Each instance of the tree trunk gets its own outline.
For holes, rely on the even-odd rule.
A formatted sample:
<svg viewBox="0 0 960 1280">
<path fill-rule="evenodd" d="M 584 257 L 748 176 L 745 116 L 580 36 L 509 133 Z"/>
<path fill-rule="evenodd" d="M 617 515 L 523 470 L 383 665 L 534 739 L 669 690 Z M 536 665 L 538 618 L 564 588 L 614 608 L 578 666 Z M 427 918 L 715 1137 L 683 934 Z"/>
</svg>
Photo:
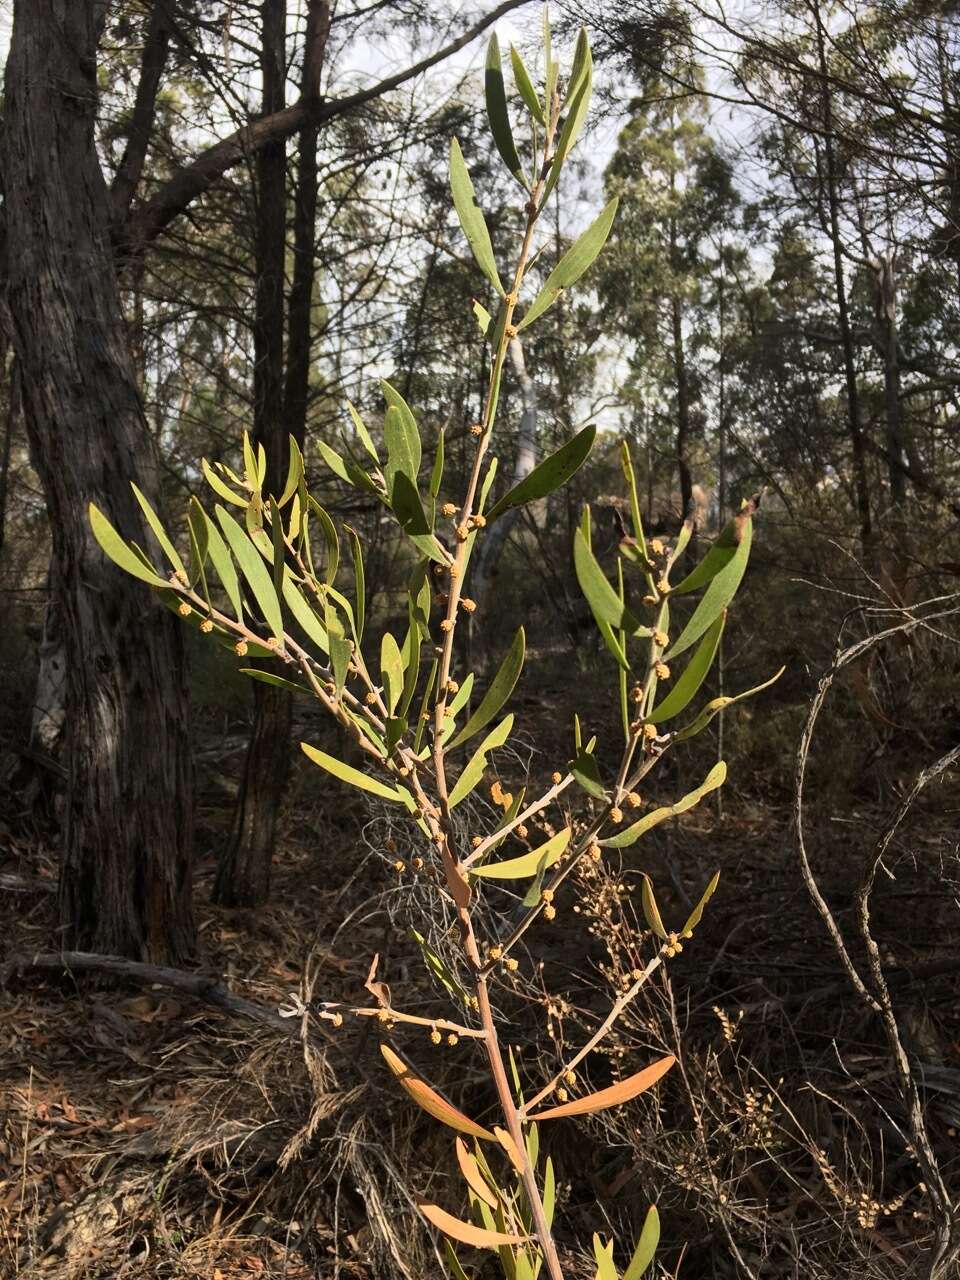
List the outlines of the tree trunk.
<svg viewBox="0 0 960 1280">
<path fill-rule="evenodd" d="M 286 222 L 286 146 L 282 139 L 263 147 L 256 156 L 256 287 L 254 325 L 254 439 L 266 452 L 265 494 L 280 495 L 285 480 L 289 454 L 284 411 L 284 325 Z M 254 680 L 252 684 L 254 715 L 230 834 L 220 857 L 214 891 L 215 901 L 230 906 L 261 906 L 268 898 L 278 816 L 289 770 L 292 705 L 289 692 Z M 262 7 L 261 67 L 264 117 L 281 110 L 284 103 L 286 25 L 286 0 L 264 0 Z"/>
<path fill-rule="evenodd" d="M 16 0 L 5 86 L 5 165 L 8 301 L 29 439 L 46 497 L 53 534 L 53 593 L 67 657 L 68 794 L 60 882 L 60 901 L 65 945 L 156 962 L 181 962 L 191 955 L 194 939 L 191 905 L 191 778 L 186 685 L 179 623 L 144 588 L 105 559 L 89 532 L 87 504 L 94 500 L 125 535 L 147 542 L 130 484 L 134 480 L 153 498 L 158 487 L 156 462 L 137 389 L 111 252 L 109 203 L 95 145 L 97 23 L 105 8 L 93 0 Z"/>
<path fill-rule="evenodd" d="M 895 254 L 892 250 L 877 257 L 871 264 L 874 274 L 874 305 L 878 336 L 884 365 L 885 438 L 891 499 L 894 508 L 899 512 L 906 500 L 906 466 L 903 428 L 900 404 L 900 372 L 899 368 Z"/>
<path fill-rule="evenodd" d="M 839 224 L 839 205 L 833 132 L 833 109 L 826 57 L 826 40 L 819 3 L 814 2 L 814 9 L 821 94 L 821 108 L 828 217 L 827 229 L 831 241 L 840 333 L 842 346 L 848 410 L 848 431 L 851 443 L 855 492 L 860 528 L 861 545 L 865 556 L 869 558 L 872 552 L 873 532 L 865 447 L 861 422 L 853 337 L 850 322 L 843 266 L 843 252 Z"/>
</svg>

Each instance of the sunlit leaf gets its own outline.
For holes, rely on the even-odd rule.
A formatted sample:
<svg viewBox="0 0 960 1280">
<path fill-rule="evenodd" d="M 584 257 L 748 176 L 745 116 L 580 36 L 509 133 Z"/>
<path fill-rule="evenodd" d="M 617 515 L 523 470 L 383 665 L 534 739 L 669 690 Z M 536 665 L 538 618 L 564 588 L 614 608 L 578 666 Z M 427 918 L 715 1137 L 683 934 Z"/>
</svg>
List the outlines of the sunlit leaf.
<svg viewBox="0 0 960 1280">
<path fill-rule="evenodd" d="M 662 807 L 652 811 L 628 828 L 599 842 L 604 846 L 621 848 L 631 845 L 645 833 L 668 819 L 691 809 L 707 794 L 719 788 L 725 780 L 727 770 L 725 762 L 719 761 L 710 771 L 702 784 L 672 805 Z"/>
<path fill-rule="evenodd" d="M 248 505 L 248 496 L 240 494 L 235 491 L 221 479 L 209 462 L 204 457 L 201 461 L 201 468 L 208 483 L 215 493 L 226 501 L 244 508 Z"/>
<path fill-rule="evenodd" d="M 642 906 L 647 925 L 655 935 L 662 940 L 667 940 L 668 935 L 662 920 L 655 897 L 651 880 L 648 875 L 642 872 Z"/>
<path fill-rule="evenodd" d="M 358 436 L 363 446 L 375 463 L 380 464 L 380 458 L 372 438 L 359 413 L 351 402 L 347 400 L 347 408 Z"/>
<path fill-rule="evenodd" d="M 355 529 L 345 524 L 344 528 L 350 540 L 351 552 L 354 571 L 355 618 L 358 643 L 362 639 L 365 622 L 365 576 L 362 549 L 359 537 Z"/>
<path fill-rule="evenodd" d="M 639 1280 L 653 1261 L 660 1236 L 660 1223 L 657 1207 L 652 1205 L 648 1210 L 636 1249 L 623 1275 L 623 1280 Z"/>
<path fill-rule="evenodd" d="M 540 846 L 520 856 L 495 863 L 486 864 L 469 868 L 469 875 L 491 879 L 518 879 L 536 874 L 542 862 L 544 868 L 548 868 L 557 862 L 567 847 L 571 836 L 571 827 L 566 827 Z"/>
<path fill-rule="evenodd" d="M 718 886 L 720 875 L 719 869 L 711 879 L 694 909 L 684 924 L 682 932 L 685 935 L 692 932 L 700 922 L 705 908 Z"/>
<path fill-rule="evenodd" d="M 259 668 L 239 668 L 240 674 L 244 674 L 259 682 L 300 694 L 304 693 L 309 694 L 313 693 L 308 686 L 299 684 Z"/>
<path fill-rule="evenodd" d="M 603 799 L 605 794 L 600 775 L 598 763 L 594 755 L 581 750 L 570 769 L 578 784 L 589 794 L 599 799 Z"/>
<path fill-rule="evenodd" d="M 458 1137 L 455 1142 L 456 1155 L 461 1172 L 469 1188 L 482 1200 L 495 1210 L 498 1205 L 498 1199 L 485 1181 L 475 1157 L 470 1153 L 462 1139 Z"/>
<path fill-rule="evenodd" d="M 168 581 L 148 568 L 140 558 L 122 538 L 95 504 L 90 502 L 88 512 L 92 532 L 96 540 L 109 559 L 129 574 L 155 587 L 169 587 Z"/>
<path fill-rule="evenodd" d="M 284 601 L 291 614 L 307 636 L 325 654 L 329 649 L 329 641 L 326 629 L 288 570 L 284 576 L 282 591 Z"/>
<path fill-rule="evenodd" d="M 403 804 L 403 797 L 397 790 L 308 744 L 301 743 L 301 749 L 310 760 L 334 776 L 354 787 L 384 799 Z"/>
<path fill-rule="evenodd" d="M 203 514 L 207 529 L 208 549 L 209 558 L 219 578 L 232 607 L 237 620 L 241 621 L 243 617 L 242 599 L 237 571 L 231 554 L 216 525 L 204 512 Z"/>
<path fill-rule="evenodd" d="M 488 734 L 471 758 L 467 762 L 449 796 L 449 808 L 453 808 L 463 800 L 474 789 L 481 779 L 487 764 L 487 753 L 506 742 L 513 725 L 514 718 L 511 713 L 493 730 Z"/>
<path fill-rule="evenodd" d="M 618 1273 L 613 1261 L 613 1240 L 604 1245 L 599 1235 L 595 1233 L 593 1237 L 593 1246 L 595 1258 L 597 1265 L 594 1280 L 619 1280 Z"/>
<path fill-rule="evenodd" d="M 381 1052 L 388 1066 L 404 1089 L 422 1109 L 447 1126 L 467 1135 L 489 1141 L 497 1141 L 494 1134 L 471 1120 L 445 1099 L 412 1071 L 388 1045 L 380 1044 Z"/>
<path fill-rule="evenodd" d="M 528 1119 L 540 1122 L 572 1115 L 590 1114 L 624 1104 L 648 1089 L 660 1080 L 674 1064 L 676 1060 L 673 1055 L 668 1055 L 641 1071 L 603 1090 L 578 1098 L 547 1111 L 534 1114 Z"/>
<path fill-rule="evenodd" d="M 384 687 L 386 704 L 390 715 L 392 715 L 399 701 L 403 688 L 404 667 L 401 652 L 396 640 L 391 633 L 385 632 L 382 638 L 380 659 L 381 677 Z"/>
<path fill-rule="evenodd" d="M 151 505 L 136 484 L 131 483 L 131 488 L 155 537 L 174 570 L 186 579 L 187 573 L 183 561 L 166 532 L 159 518 Z"/>
<path fill-rule="evenodd" d="M 484 1229 L 454 1217 L 434 1204 L 418 1202 L 420 1210 L 430 1223 L 452 1239 L 479 1248 L 521 1244 L 526 1238 L 518 1235 Z"/>
<path fill-rule="evenodd" d="M 215 512 L 225 538 L 241 571 L 249 586 L 268 627 L 279 641 L 283 638 L 282 610 L 272 580 L 259 553 L 255 549 L 245 531 L 222 506 L 216 505 Z"/>
<path fill-rule="evenodd" d="M 622 629 L 632 634 L 639 630 L 638 623 L 607 579 L 588 544 L 582 530 L 577 529 L 574 539 L 574 562 L 578 582 L 596 620 L 614 629 Z"/>
</svg>

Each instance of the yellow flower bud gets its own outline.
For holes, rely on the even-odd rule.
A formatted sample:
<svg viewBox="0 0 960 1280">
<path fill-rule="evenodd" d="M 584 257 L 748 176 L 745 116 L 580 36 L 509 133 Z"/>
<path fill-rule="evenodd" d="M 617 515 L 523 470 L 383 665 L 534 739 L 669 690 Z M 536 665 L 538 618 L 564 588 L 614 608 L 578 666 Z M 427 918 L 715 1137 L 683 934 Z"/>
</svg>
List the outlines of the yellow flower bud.
<svg viewBox="0 0 960 1280">
<path fill-rule="evenodd" d="M 549 904 L 544 907 L 543 914 L 548 921 L 552 921 L 556 915 L 556 908 L 552 905 Z"/>
<path fill-rule="evenodd" d="M 178 614 L 183 617 L 189 617 L 192 611 L 190 606 L 186 601 L 182 601 L 178 607 Z"/>
<path fill-rule="evenodd" d="M 440 630 L 445 633 L 449 633 L 453 628 L 453 622 L 449 619 L 443 619 L 440 624 Z"/>
<path fill-rule="evenodd" d="M 620 823 L 623 819 L 623 812 L 619 807 L 615 806 L 610 810 L 610 820 L 615 823 Z"/>
<path fill-rule="evenodd" d="M 557 1086 L 555 1096 L 560 1103 L 565 1102 L 569 1097 L 567 1090 L 561 1086 Z"/>
<path fill-rule="evenodd" d="M 514 972 L 518 969 L 519 963 L 514 957 L 508 957 L 505 961 L 505 966 L 509 971 Z"/>
<path fill-rule="evenodd" d="M 553 900 L 555 895 L 553 889 L 544 889 L 541 894 L 541 900 L 545 903 L 551 903 Z"/>
<path fill-rule="evenodd" d="M 661 648 L 667 645 L 669 640 L 668 634 L 660 630 L 655 630 L 653 638 L 656 644 Z"/>
<path fill-rule="evenodd" d="M 649 740 L 655 739 L 657 735 L 657 731 L 655 725 L 649 723 L 644 725 L 643 730 L 644 737 Z"/>
<path fill-rule="evenodd" d="M 454 1033 L 450 1033 L 447 1037 L 447 1044 L 452 1047 L 458 1043 L 458 1036 Z"/>
<path fill-rule="evenodd" d="M 470 428 L 470 433 L 475 436 L 481 435 L 483 431 L 483 426 L 479 423 L 475 423 Z"/>
<path fill-rule="evenodd" d="M 560 784 L 562 780 L 562 774 L 558 771 L 553 771 L 551 776 L 551 780 L 554 785 Z"/>
<path fill-rule="evenodd" d="M 246 655 L 248 651 L 248 646 L 245 640 L 241 639 L 235 644 L 234 649 L 235 653 L 239 656 L 242 657 Z"/>
<path fill-rule="evenodd" d="M 441 1033 L 435 1028 L 430 1032 L 430 1040 L 434 1045 L 438 1045 L 441 1043 L 442 1039 Z"/>
<path fill-rule="evenodd" d="M 201 623 L 199 628 L 201 632 L 207 634 L 213 631 L 214 625 L 212 621 L 208 619 L 204 619 Z"/>
<path fill-rule="evenodd" d="M 475 611 L 477 606 L 475 600 L 464 597 L 460 601 L 460 605 L 466 612 L 471 613 Z"/>
<path fill-rule="evenodd" d="M 455 504 L 448 502 L 441 507 L 442 514 L 446 517 L 451 517 L 455 515 L 457 511 Z"/>
<path fill-rule="evenodd" d="M 664 681 L 670 679 L 670 668 L 664 663 L 661 661 L 656 663 L 655 670 L 658 679 Z"/>
</svg>

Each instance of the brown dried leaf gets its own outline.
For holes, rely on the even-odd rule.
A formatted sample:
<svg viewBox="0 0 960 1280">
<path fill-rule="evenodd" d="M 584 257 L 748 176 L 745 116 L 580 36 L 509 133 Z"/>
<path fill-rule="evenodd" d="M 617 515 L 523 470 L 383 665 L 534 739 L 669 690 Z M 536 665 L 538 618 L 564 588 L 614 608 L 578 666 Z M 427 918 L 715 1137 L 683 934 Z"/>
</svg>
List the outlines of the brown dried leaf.
<svg viewBox="0 0 960 1280">
<path fill-rule="evenodd" d="M 486 1247 L 493 1248 L 505 1245 L 516 1245 L 522 1243 L 528 1238 L 485 1229 L 454 1217 L 434 1204 L 419 1201 L 420 1210 L 430 1223 L 451 1238 L 463 1243 L 481 1248 Z"/>
<path fill-rule="evenodd" d="M 441 1122 L 462 1133 L 488 1141 L 496 1141 L 494 1134 L 472 1121 L 412 1072 L 393 1050 L 382 1044 L 381 1051 L 388 1065 L 402 1086 L 418 1105 Z"/>
<path fill-rule="evenodd" d="M 566 1116 L 592 1113 L 625 1103 L 650 1088 L 673 1066 L 676 1060 L 673 1055 L 668 1055 L 641 1071 L 607 1088 L 546 1111 L 537 1113 L 528 1117 L 532 1122 L 560 1118 Z"/>
<path fill-rule="evenodd" d="M 517 1173 L 522 1177 L 524 1172 L 524 1164 L 518 1148 L 511 1134 L 502 1128 L 495 1126 L 494 1131 L 497 1139 L 509 1158 Z"/>
<path fill-rule="evenodd" d="M 487 1184 L 480 1170 L 477 1160 L 468 1150 L 462 1139 L 458 1137 L 455 1144 L 458 1163 L 462 1174 L 470 1189 L 491 1208 L 495 1210 L 498 1206 L 498 1200 Z"/>
</svg>

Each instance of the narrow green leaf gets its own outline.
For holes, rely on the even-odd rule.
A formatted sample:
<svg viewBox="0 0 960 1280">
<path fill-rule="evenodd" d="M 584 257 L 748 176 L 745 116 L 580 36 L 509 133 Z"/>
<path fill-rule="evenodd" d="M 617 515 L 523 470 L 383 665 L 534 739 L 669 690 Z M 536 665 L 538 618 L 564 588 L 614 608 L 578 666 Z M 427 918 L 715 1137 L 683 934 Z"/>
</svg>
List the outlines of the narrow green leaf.
<svg viewBox="0 0 960 1280">
<path fill-rule="evenodd" d="M 355 603 L 354 608 L 358 645 L 362 638 L 365 624 L 365 575 L 362 548 L 358 534 L 351 526 L 343 525 L 350 541 L 351 553 L 354 571 L 354 583 Z"/>
<path fill-rule="evenodd" d="M 573 71 L 567 96 L 565 118 L 555 150 L 553 163 L 539 207 L 544 207 L 558 180 L 567 156 L 574 146 L 584 123 L 589 107 L 592 90 L 592 59 L 585 33 L 582 29 L 578 39 Z"/>
<path fill-rule="evenodd" d="M 403 677 L 404 671 L 402 655 L 396 640 L 391 633 L 385 632 L 382 638 L 380 662 L 381 676 L 384 687 L 386 705 L 391 716 L 392 716 L 403 692 Z"/>
<path fill-rule="evenodd" d="M 308 496 L 309 509 L 319 522 L 326 546 L 327 551 L 324 574 L 324 579 L 327 585 L 332 585 L 336 578 L 339 567 L 340 557 L 340 550 L 339 537 L 335 524 L 325 509 L 310 496 Z"/>
<path fill-rule="evenodd" d="M 215 493 L 226 501 L 244 508 L 248 505 L 248 496 L 239 494 L 229 487 L 217 474 L 211 464 L 205 458 L 201 460 L 201 468 L 208 483 Z"/>
<path fill-rule="evenodd" d="M 556 863 L 568 846 L 571 835 L 571 827 L 566 827 L 539 847 L 517 857 L 494 863 L 486 863 L 469 869 L 469 875 L 490 879 L 518 879 L 537 874 L 540 869 L 547 869 Z"/>
<path fill-rule="evenodd" d="M 354 787 L 384 799 L 403 804 L 403 798 L 397 790 L 331 756 L 324 752 L 305 743 L 301 743 L 301 749 L 309 759 L 334 776 Z"/>
<path fill-rule="evenodd" d="M 404 474 L 414 487 L 420 462 L 419 449 L 411 447 L 415 438 L 419 446 L 419 437 L 411 436 L 402 412 L 397 405 L 392 404 L 387 407 L 384 419 L 384 441 L 387 451 L 387 462 L 384 470 L 388 496 L 392 501 L 394 494 L 397 474 Z"/>
<path fill-rule="evenodd" d="M 249 435 L 245 430 L 243 436 L 243 452 L 246 481 L 251 495 L 259 496 L 261 492 L 262 480 L 259 469 L 257 457 L 252 447 Z"/>
<path fill-rule="evenodd" d="M 324 653 L 329 653 L 329 640 L 326 629 L 296 582 L 288 570 L 284 575 L 282 590 L 283 599 L 293 617 L 310 640 Z"/>
<path fill-rule="evenodd" d="M 575 532 L 574 547 L 574 560 L 577 579 L 594 616 L 598 623 L 603 622 L 610 628 L 622 629 L 633 635 L 639 630 L 639 624 L 622 601 L 607 579 L 588 544 L 581 529 Z"/>
<path fill-rule="evenodd" d="M 450 157 L 450 178 L 454 204 L 462 227 L 478 264 L 496 291 L 502 297 L 506 295 L 499 277 L 489 234 L 483 214 L 476 201 L 475 191 L 457 139 L 451 140 Z"/>
<path fill-rule="evenodd" d="M 575 779 L 582 789 L 595 798 L 603 799 L 605 794 L 600 777 L 599 767 L 594 755 L 581 751 L 571 767 L 571 771 Z"/>
<path fill-rule="evenodd" d="M 705 908 L 717 888 L 720 877 L 719 869 L 711 879 L 694 909 L 684 924 L 682 932 L 684 936 L 691 934 L 700 922 Z"/>
<path fill-rule="evenodd" d="M 232 557 L 217 527 L 204 511 L 203 516 L 207 528 L 208 550 L 210 559 L 233 609 L 236 621 L 243 621 L 243 611 L 238 574 Z"/>
<path fill-rule="evenodd" d="M 445 432 L 442 427 L 438 433 L 436 453 L 429 486 L 430 495 L 434 498 L 438 496 L 441 487 L 445 461 Z"/>
<path fill-rule="evenodd" d="M 674 717 L 684 710 L 699 690 L 712 666 L 727 616 L 724 610 L 705 634 L 693 656 L 669 692 L 652 711 L 645 714 L 645 720 L 655 724 L 662 723 Z"/>
<path fill-rule="evenodd" d="M 450 1270 L 451 1280 L 469 1280 L 460 1263 L 458 1258 L 449 1240 L 444 1238 L 443 1242 L 447 1266 Z"/>
<path fill-rule="evenodd" d="M 570 287 L 587 271 L 601 251 L 609 235 L 618 206 L 618 197 L 614 197 L 595 220 L 561 259 L 548 277 L 542 288 L 520 322 L 518 329 L 523 330 L 547 310 L 560 296 L 562 292 Z"/>
<path fill-rule="evenodd" d="M 376 464 L 380 465 L 380 458 L 372 438 L 358 411 L 351 402 L 347 400 L 347 408 L 358 436 L 364 448 Z"/>
<path fill-rule="evenodd" d="M 505 742 L 512 728 L 514 717 L 511 713 L 494 729 L 488 734 L 474 754 L 468 761 L 450 794 L 448 806 L 452 809 L 472 791 L 482 778 L 487 762 L 488 753 Z"/>
<path fill-rule="evenodd" d="M 330 596 L 329 587 L 324 597 L 324 622 L 328 637 L 329 652 L 336 690 L 339 697 L 347 681 L 351 654 L 351 646 L 345 636 L 344 629 Z"/>
<path fill-rule="evenodd" d="M 541 462 L 521 481 L 495 504 L 486 515 L 489 522 L 508 509 L 542 498 L 567 483 L 585 461 L 593 445 L 596 434 L 596 426 L 591 423 L 553 454 Z"/>
<path fill-rule="evenodd" d="M 187 517 L 191 546 L 189 582 L 192 587 L 199 587 L 201 593 L 209 604 L 209 591 L 206 579 L 205 567 L 208 556 L 208 539 L 207 528 L 202 509 L 196 498 L 191 496 Z"/>
<path fill-rule="evenodd" d="M 552 1160 L 548 1155 L 545 1162 L 543 1196 L 544 1213 L 548 1227 L 552 1225 L 556 1199 L 556 1190 L 555 1175 Z"/>
<path fill-rule="evenodd" d="M 488 119 L 496 147 L 508 170 L 523 186 L 527 185 L 523 176 L 522 167 L 516 148 L 510 123 L 503 75 L 501 55 L 497 37 L 494 32 L 489 40 L 485 69 L 485 96 Z"/>
<path fill-rule="evenodd" d="M 418 474 L 422 458 L 422 445 L 419 428 L 414 414 L 406 400 L 388 380 L 380 379 L 381 390 L 389 408 L 395 408 L 399 411 L 404 443 L 401 450 L 409 462 L 409 467 L 405 468 L 407 474 L 415 481 Z"/>
<path fill-rule="evenodd" d="M 284 488 L 278 502 L 278 506 L 282 509 L 294 496 L 298 491 L 301 477 L 304 473 L 304 464 L 302 454 L 294 435 L 289 435 L 289 453 L 288 472 Z"/>
<path fill-rule="evenodd" d="M 469 995 L 454 974 L 441 958 L 429 945 L 423 935 L 414 928 L 410 928 L 410 932 L 420 949 L 428 970 L 432 973 L 451 995 L 465 1004 L 469 1004 Z"/>
<path fill-rule="evenodd" d="M 710 771 L 702 784 L 672 805 L 662 807 L 652 811 L 630 827 L 614 835 L 600 841 L 602 846 L 621 848 L 631 845 L 641 836 L 664 821 L 691 809 L 707 794 L 719 788 L 726 778 L 727 767 L 724 761 L 719 761 Z"/>
<path fill-rule="evenodd" d="M 729 706 L 753 696 L 767 688 L 779 679 L 786 667 L 781 667 L 769 680 L 737 695 L 718 697 L 709 702 L 692 722 L 672 735 L 672 740 L 678 742 L 686 740 L 700 733 L 720 711 Z"/>
<path fill-rule="evenodd" d="M 541 127 L 545 128 L 547 123 L 545 112 L 521 56 L 512 43 L 509 50 L 514 78 L 518 92 L 535 120 Z"/>
<path fill-rule="evenodd" d="M 239 668 L 239 672 L 259 682 L 300 694 L 312 695 L 312 691 L 309 687 L 286 679 L 266 670 L 259 668 Z"/>
<path fill-rule="evenodd" d="M 613 1241 L 604 1244 L 596 1232 L 593 1237 L 593 1245 L 597 1268 L 594 1280 L 619 1280 L 618 1273 L 613 1261 Z"/>
<path fill-rule="evenodd" d="M 240 569 L 250 588 L 269 629 L 279 641 L 283 638 L 282 610 L 273 583 L 262 558 L 253 545 L 245 531 L 222 506 L 216 505 L 215 513 L 227 542 Z"/>
<path fill-rule="evenodd" d="M 315 444 L 328 467 L 345 482 L 354 486 L 356 482 L 351 476 L 343 459 L 325 442 L 318 439 Z"/>
<path fill-rule="evenodd" d="M 492 317 L 489 311 L 476 299 L 472 299 L 472 309 L 481 332 L 485 336 L 487 335 L 492 321 Z"/>
<path fill-rule="evenodd" d="M 187 571 L 180 556 L 165 530 L 159 518 L 151 505 L 136 484 L 131 483 L 131 487 L 145 517 L 160 546 L 174 570 L 186 579 Z"/>
<path fill-rule="evenodd" d="M 648 1211 L 635 1252 L 623 1276 L 623 1280 L 639 1280 L 653 1261 L 660 1236 L 660 1225 L 657 1207 L 652 1205 Z"/>
<path fill-rule="evenodd" d="M 728 521 L 710 549 L 697 566 L 678 584 L 672 588 L 672 595 L 686 594 L 697 590 L 706 585 L 732 560 L 743 537 L 746 525 L 752 523 L 752 506 L 750 506 L 751 515 L 738 514 Z"/>
<path fill-rule="evenodd" d="M 733 554 L 712 578 L 704 594 L 682 632 L 665 656 L 667 661 L 683 652 L 698 640 L 729 605 L 739 587 L 747 567 L 752 539 L 752 518 L 744 521 L 741 538 Z"/>
<path fill-rule="evenodd" d="M 403 532 L 412 537 L 417 536 L 425 537 L 432 532 L 418 492 L 408 475 L 398 470 L 393 477 L 392 496 L 392 508 Z"/>
<path fill-rule="evenodd" d="M 518 631 L 494 678 L 480 703 L 463 728 L 449 745 L 449 750 L 459 746 L 484 728 L 498 713 L 512 693 L 522 669 L 525 653 L 525 632 L 522 626 Z"/>
<path fill-rule="evenodd" d="M 91 502 L 88 508 L 88 515 L 93 535 L 103 551 L 115 564 L 129 574 L 155 587 L 169 587 L 168 581 L 157 573 L 150 570 L 133 550 L 120 536 L 96 505 Z"/>
</svg>

